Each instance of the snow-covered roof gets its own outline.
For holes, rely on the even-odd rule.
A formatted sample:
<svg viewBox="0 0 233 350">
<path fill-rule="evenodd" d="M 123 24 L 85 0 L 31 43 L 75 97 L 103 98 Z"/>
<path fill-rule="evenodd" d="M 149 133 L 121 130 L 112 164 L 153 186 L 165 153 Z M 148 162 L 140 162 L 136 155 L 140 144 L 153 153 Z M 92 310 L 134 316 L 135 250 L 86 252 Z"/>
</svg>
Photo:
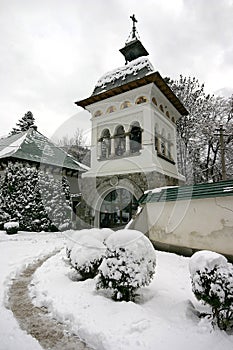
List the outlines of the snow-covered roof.
<svg viewBox="0 0 233 350">
<path fill-rule="evenodd" d="M 151 194 L 157 193 L 161 193 L 163 191 L 161 190 L 166 190 L 171 188 L 175 188 L 179 186 L 165 186 L 163 187 L 159 187 L 149 190 L 144 191 L 144 194 L 152 193 Z"/>
<path fill-rule="evenodd" d="M 55 145 L 46 137 L 33 128 L 30 128 L 29 130 L 1 139 L 0 140 L 0 159 L 11 158 L 19 159 L 43 164 L 50 165 L 67 169 L 72 170 L 83 172 L 89 169 L 88 167 L 82 164 L 75 160 L 72 156 L 68 154 L 63 150 Z"/>
<path fill-rule="evenodd" d="M 160 72 L 155 72 L 153 67 L 148 58 L 143 56 L 139 58 L 132 61 L 123 67 L 119 68 L 107 73 L 99 79 L 95 87 L 93 94 L 89 97 L 79 101 L 75 102 L 76 105 L 85 108 L 92 104 L 117 95 L 148 84 L 154 83 L 157 87 L 174 106 L 181 115 L 188 115 L 188 111 L 166 83 L 159 73 Z"/>
<path fill-rule="evenodd" d="M 233 196 L 233 180 L 228 180 L 224 181 L 210 183 L 204 183 L 192 185 L 180 186 L 169 186 L 164 188 L 160 188 L 152 190 L 146 191 L 140 199 L 139 202 L 142 204 L 154 202 L 177 201 L 183 200 L 198 199 L 208 198 L 215 197 L 220 197 Z"/>
<path fill-rule="evenodd" d="M 26 133 L 17 134 L 17 138 L 16 135 L 10 136 L 12 137 L 2 138 L 0 141 L 0 158 L 3 158 L 8 157 L 15 153 L 19 148 L 24 141 L 27 135 Z M 19 136 L 21 137 L 18 137 Z"/>
<path fill-rule="evenodd" d="M 123 66 L 108 72 L 99 79 L 93 91 L 93 95 L 100 93 L 125 84 L 132 81 L 139 79 L 154 71 L 154 68 L 151 63 L 147 57 L 140 57 L 136 59 Z"/>
</svg>

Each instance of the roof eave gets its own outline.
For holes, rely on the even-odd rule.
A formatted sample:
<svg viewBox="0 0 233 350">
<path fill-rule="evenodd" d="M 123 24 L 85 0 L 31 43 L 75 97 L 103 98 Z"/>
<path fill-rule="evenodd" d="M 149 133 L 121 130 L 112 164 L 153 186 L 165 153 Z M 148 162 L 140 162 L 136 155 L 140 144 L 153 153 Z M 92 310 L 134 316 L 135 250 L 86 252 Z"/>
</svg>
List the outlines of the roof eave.
<svg viewBox="0 0 233 350">
<path fill-rule="evenodd" d="M 95 95 L 91 95 L 91 96 L 85 99 L 75 102 L 76 105 L 81 107 L 85 109 L 87 106 L 111 97 L 137 88 L 146 85 L 150 83 L 154 83 L 167 98 L 178 111 L 182 115 L 187 115 L 189 114 L 187 110 L 181 102 L 166 83 L 159 73 L 160 72 L 154 72 L 143 77 L 114 88 Z"/>
<path fill-rule="evenodd" d="M 84 173 L 89 170 L 76 166 L 77 165 L 72 166 L 72 165 L 69 167 L 62 164 L 59 164 L 47 162 L 42 160 L 38 161 L 39 160 L 34 160 L 21 156 L 20 157 L 16 154 L 11 154 L 13 155 L 6 155 L 5 157 L 1 157 L 0 160 L 1 164 L 3 162 L 11 161 L 10 160 L 14 159 L 18 161 L 21 161 L 19 160 L 26 162 L 40 165 L 54 168 L 65 169 L 68 171 L 75 171 L 79 173 Z"/>
</svg>

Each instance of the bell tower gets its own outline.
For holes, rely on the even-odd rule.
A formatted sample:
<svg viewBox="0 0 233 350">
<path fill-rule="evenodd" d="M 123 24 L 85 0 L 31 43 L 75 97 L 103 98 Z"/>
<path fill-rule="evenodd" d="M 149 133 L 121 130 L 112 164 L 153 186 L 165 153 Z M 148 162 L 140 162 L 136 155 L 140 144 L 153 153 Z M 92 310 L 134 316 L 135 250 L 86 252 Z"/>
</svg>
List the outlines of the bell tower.
<svg viewBox="0 0 233 350">
<path fill-rule="evenodd" d="M 82 184 L 83 199 L 87 204 L 92 214 L 94 226 L 107 227 L 122 227 L 129 221 L 136 207 L 136 202 L 146 190 L 164 186 L 177 185 L 185 179 L 178 173 L 177 164 L 176 141 L 176 121 L 183 115 L 188 114 L 187 110 L 171 90 L 159 73 L 154 68 L 147 57 L 148 53 L 139 39 L 136 28 L 137 21 L 134 15 L 130 17 L 134 25 L 125 46 L 120 51 L 125 57 L 125 65 L 103 75 L 98 81 L 91 96 L 75 103 L 90 112 L 92 124 L 91 168 L 83 175 Z"/>
</svg>

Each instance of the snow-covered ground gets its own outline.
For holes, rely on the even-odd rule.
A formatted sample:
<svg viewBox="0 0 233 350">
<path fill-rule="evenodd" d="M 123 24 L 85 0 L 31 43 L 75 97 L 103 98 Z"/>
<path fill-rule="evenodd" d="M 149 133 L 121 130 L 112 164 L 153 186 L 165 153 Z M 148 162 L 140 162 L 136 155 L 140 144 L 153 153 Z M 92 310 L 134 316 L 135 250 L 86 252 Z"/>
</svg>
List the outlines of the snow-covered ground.
<svg viewBox="0 0 233 350">
<path fill-rule="evenodd" d="M 38 257 L 42 257 L 52 251 L 63 246 L 64 239 L 62 234 L 46 233 L 27 233 L 21 232 L 15 235 L 8 235 L 4 232 L 0 230 L 0 350 L 40 350 L 42 349 L 38 342 L 19 328 L 18 324 L 11 311 L 5 308 L 5 302 L 7 298 L 6 292 L 11 278 L 15 276 L 24 267 Z"/>
<path fill-rule="evenodd" d="M 55 317 L 65 322 L 89 344 L 99 350 L 166 350 L 170 349 L 193 350 L 202 350 L 210 348 L 214 350 L 233 350 L 233 335 L 227 335 L 224 331 L 213 330 L 208 322 L 204 320 L 200 320 L 193 314 L 190 301 L 198 308 L 202 308 L 193 296 L 191 289 L 188 264 L 190 259 L 171 254 L 157 251 L 157 263 L 155 276 L 150 286 L 142 289 L 138 303 L 115 302 L 108 298 L 104 294 L 95 290 L 95 281 L 90 279 L 84 282 L 76 282 L 69 279 L 70 269 L 65 260 L 65 249 L 45 262 L 36 272 L 33 281 L 31 292 L 37 305 L 46 305 Z M 20 330 L 11 312 L 5 308 L 6 291 L 11 277 L 35 258 L 40 257 L 64 245 L 64 234 L 26 233 L 10 236 L 0 231 L 0 245 L 1 249 L 0 260 L 1 268 L 0 281 L 1 285 L 0 294 L 0 350 L 35 350 L 42 349 L 38 343 L 24 332 Z"/>
</svg>

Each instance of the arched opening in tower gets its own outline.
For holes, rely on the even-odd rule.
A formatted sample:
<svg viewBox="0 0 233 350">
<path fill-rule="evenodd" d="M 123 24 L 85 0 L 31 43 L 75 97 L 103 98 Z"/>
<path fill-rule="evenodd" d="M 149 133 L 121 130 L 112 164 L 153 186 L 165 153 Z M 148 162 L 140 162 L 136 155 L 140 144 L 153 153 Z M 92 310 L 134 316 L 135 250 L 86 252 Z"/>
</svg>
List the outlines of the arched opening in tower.
<svg viewBox="0 0 233 350">
<path fill-rule="evenodd" d="M 139 152 L 141 150 L 142 142 L 142 130 L 138 122 L 136 122 L 131 126 L 130 135 L 130 152 L 133 153 Z"/>
<path fill-rule="evenodd" d="M 137 206 L 137 201 L 133 194 L 124 188 L 117 188 L 112 191 L 105 196 L 102 203 L 100 211 L 100 228 L 106 227 L 119 229 L 124 227 L 131 219 L 136 210 Z"/>
</svg>

